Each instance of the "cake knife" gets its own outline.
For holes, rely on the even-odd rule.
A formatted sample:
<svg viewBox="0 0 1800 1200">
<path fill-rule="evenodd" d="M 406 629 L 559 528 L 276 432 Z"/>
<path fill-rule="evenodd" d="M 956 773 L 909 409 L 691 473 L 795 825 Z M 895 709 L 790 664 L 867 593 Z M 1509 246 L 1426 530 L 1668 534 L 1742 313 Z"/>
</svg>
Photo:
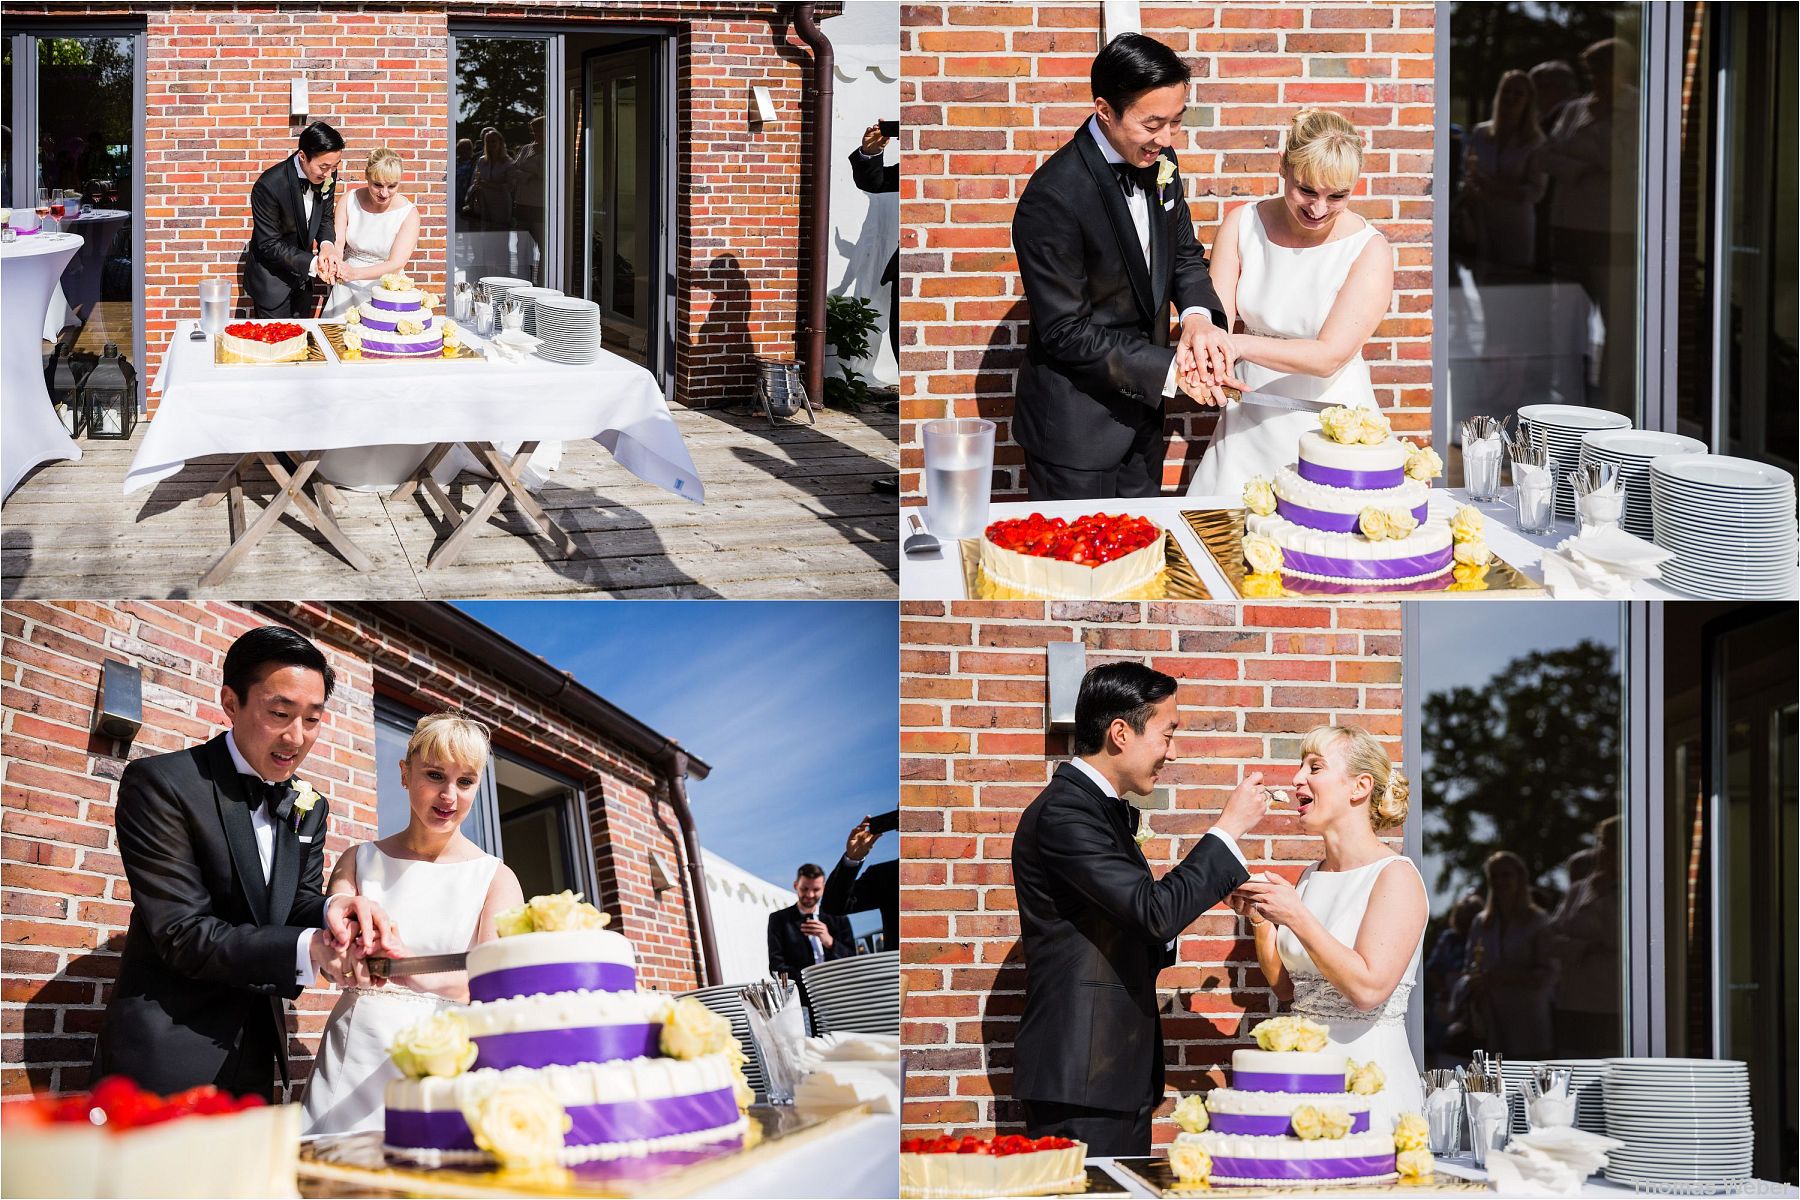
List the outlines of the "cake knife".
<svg viewBox="0 0 1800 1200">
<path fill-rule="evenodd" d="M 430 974 L 447 971 L 466 970 L 468 952 L 451 953 L 395 959 L 373 955 L 363 960 L 373 977 L 383 979 Z"/>
</svg>

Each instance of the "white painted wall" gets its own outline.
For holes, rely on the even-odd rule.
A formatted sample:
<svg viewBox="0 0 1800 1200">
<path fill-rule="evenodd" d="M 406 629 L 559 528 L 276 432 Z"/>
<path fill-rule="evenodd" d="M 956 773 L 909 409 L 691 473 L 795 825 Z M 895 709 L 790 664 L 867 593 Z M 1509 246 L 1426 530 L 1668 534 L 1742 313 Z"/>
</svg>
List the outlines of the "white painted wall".
<svg viewBox="0 0 1800 1200">
<path fill-rule="evenodd" d="M 833 244 L 827 278 L 831 295 L 859 295 L 873 304 L 885 317 L 874 341 L 874 357 L 850 364 L 873 383 L 897 387 L 900 376 L 887 337 L 890 286 L 877 282 L 899 241 L 898 194 L 869 195 L 856 188 L 847 157 L 860 146 L 863 131 L 877 120 L 899 118 L 899 3 L 895 0 L 849 0 L 843 14 L 820 23 L 835 52 L 831 215 Z M 898 143 L 889 142 L 887 162 L 898 162 Z"/>
<path fill-rule="evenodd" d="M 793 888 L 772 884 L 702 846 L 703 863 L 720 967 L 724 977 L 719 983 L 745 983 L 768 977 L 767 930 L 768 914 L 795 903 Z"/>
</svg>

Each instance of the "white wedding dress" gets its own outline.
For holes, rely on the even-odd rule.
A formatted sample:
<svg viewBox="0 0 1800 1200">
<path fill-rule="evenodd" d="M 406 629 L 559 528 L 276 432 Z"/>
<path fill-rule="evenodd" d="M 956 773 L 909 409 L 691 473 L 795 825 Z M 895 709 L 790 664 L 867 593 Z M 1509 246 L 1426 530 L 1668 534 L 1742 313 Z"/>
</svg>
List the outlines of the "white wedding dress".
<svg viewBox="0 0 1800 1200">
<path fill-rule="evenodd" d="M 367 212 L 362 204 L 363 189 L 357 189 L 344 198 L 348 216 L 343 245 L 339 247 L 346 267 L 365 267 L 386 261 L 407 215 L 414 207 L 411 201 L 403 197 L 397 197 L 386 212 L 378 214 Z M 321 320 L 340 320 L 351 305 L 360 305 L 371 299 L 371 290 L 379 281 L 369 279 L 336 283 L 331 290 Z"/>
<path fill-rule="evenodd" d="M 1408 1041 L 1405 1013 L 1421 965 L 1423 931 L 1414 947 L 1404 976 L 1386 1002 L 1373 1012 L 1361 1012 L 1317 970 L 1309 953 L 1289 928 L 1279 929 L 1277 943 L 1284 967 L 1294 985 L 1291 1011 L 1327 1026 L 1331 1045 L 1359 1063 L 1376 1061 L 1387 1078 L 1384 1090 L 1371 1097 L 1371 1130 L 1386 1131 L 1403 1112 L 1422 1112 L 1424 1099 L 1420 1070 Z M 1375 882 L 1384 869 L 1418 871 L 1408 858 L 1396 854 L 1348 871 L 1323 871 L 1316 864 L 1306 869 L 1295 886 L 1305 906 L 1339 942 L 1354 946 Z"/>
<path fill-rule="evenodd" d="M 1240 360 L 1236 372 L 1249 389 L 1270 402 L 1236 402 L 1222 409 L 1211 441 L 1188 488 L 1187 496 L 1222 498 L 1237 504 L 1245 484 L 1258 475 L 1272 479 L 1277 469 L 1295 462 L 1300 435 L 1317 426 L 1317 413 L 1327 406 L 1376 407 L 1369 369 L 1359 353 L 1333 375 L 1325 377 L 1286 373 Z M 1260 214 L 1260 204 L 1252 202 L 1238 224 L 1238 248 L 1241 263 L 1235 296 L 1238 316 L 1248 334 L 1291 339 L 1317 338 L 1357 257 L 1376 233 L 1372 224 L 1341 240 L 1303 248 L 1282 247 L 1270 241 Z"/>
<path fill-rule="evenodd" d="M 303 1136 L 379 1130 L 383 1127 L 385 1085 L 401 1076 L 388 1057 L 389 1048 L 399 1033 L 452 1003 L 442 997 L 412 989 L 402 977 L 382 987 L 345 989 L 329 1017 L 304 1097 Z M 410 956 L 465 952 L 474 941 L 489 887 L 501 860 L 488 854 L 464 862 L 438 863 L 393 858 L 369 842 L 354 847 L 359 894 L 377 902 L 398 925 Z"/>
</svg>

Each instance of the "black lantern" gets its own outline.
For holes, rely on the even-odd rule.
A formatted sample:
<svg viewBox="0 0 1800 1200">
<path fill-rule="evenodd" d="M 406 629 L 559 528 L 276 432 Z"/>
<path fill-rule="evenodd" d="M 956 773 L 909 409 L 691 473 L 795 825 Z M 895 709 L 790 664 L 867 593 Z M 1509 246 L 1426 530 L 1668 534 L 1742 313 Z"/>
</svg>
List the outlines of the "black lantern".
<svg viewBox="0 0 1800 1200">
<path fill-rule="evenodd" d="M 45 369 L 45 380 L 56 415 L 71 437 L 82 437 L 86 423 L 85 408 L 79 397 L 79 390 L 87 373 L 93 366 L 91 356 L 76 356 L 71 346 L 59 340 Z"/>
<path fill-rule="evenodd" d="M 120 357 L 116 343 L 107 342 L 99 361 L 83 380 L 80 390 L 81 406 L 86 418 L 87 435 L 90 439 L 125 440 L 133 436 L 138 410 L 136 373 L 130 362 Z"/>
</svg>

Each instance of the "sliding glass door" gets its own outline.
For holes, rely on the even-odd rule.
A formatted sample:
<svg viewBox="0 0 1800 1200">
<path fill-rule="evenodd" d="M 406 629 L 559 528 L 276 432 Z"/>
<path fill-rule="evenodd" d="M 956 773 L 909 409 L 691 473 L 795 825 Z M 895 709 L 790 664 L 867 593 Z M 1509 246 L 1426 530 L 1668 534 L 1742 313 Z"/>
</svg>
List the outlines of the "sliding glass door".
<svg viewBox="0 0 1800 1200">
<path fill-rule="evenodd" d="M 601 305 L 603 342 L 607 349 L 639 363 L 649 363 L 664 271 L 660 228 L 662 176 L 658 134 L 662 126 L 659 46 L 651 42 L 590 53 L 585 60 L 582 151 L 586 225 L 582 269 L 586 296 Z"/>
</svg>

